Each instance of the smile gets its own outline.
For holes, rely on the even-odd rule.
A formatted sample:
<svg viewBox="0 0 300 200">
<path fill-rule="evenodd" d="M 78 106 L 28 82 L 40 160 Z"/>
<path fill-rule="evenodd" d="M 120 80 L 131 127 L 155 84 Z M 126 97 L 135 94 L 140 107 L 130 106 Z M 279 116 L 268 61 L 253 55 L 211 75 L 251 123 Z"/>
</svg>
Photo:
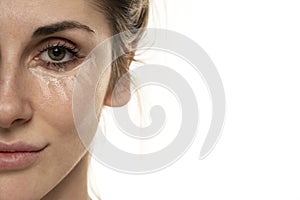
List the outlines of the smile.
<svg viewBox="0 0 300 200">
<path fill-rule="evenodd" d="M 0 142 L 0 171 L 3 170 L 17 170 L 24 169 L 28 167 L 37 161 L 40 156 L 42 152 L 47 146 L 48 145 L 44 146 L 41 147 L 28 144 L 21 142 L 11 144 L 7 144 L 3 143 Z"/>
</svg>

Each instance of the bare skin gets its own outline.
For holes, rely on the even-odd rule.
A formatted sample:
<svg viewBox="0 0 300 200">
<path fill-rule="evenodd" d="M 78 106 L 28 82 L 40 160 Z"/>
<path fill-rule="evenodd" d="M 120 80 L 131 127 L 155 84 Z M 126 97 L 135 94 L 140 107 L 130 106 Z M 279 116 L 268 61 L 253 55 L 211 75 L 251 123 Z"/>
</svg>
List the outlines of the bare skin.
<svg viewBox="0 0 300 200">
<path fill-rule="evenodd" d="M 0 0 L 0 142 L 10 145 L 17 142 L 21 142 L 43 148 L 37 160 L 28 166 L 18 169 L 0 168 L 0 200 L 30 200 L 47 199 L 63 200 L 67 199 L 78 200 L 90 199 L 87 193 L 87 178 L 88 154 L 77 135 L 72 116 L 72 88 L 76 79 L 76 68 L 94 47 L 110 35 L 109 28 L 104 16 L 96 9 L 84 0 L 53 0 L 49 1 L 43 0 Z M 102 108 L 105 97 L 105 91 L 99 91 L 97 98 L 98 105 L 95 107 Z M 58 66 L 61 62 L 65 62 L 64 66 Z"/>
</svg>

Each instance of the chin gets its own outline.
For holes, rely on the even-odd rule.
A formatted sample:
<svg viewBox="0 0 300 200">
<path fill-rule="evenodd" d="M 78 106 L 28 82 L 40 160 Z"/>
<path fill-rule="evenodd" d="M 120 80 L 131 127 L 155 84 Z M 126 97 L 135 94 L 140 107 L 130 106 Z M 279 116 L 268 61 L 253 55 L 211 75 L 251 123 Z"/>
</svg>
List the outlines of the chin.
<svg viewBox="0 0 300 200">
<path fill-rule="evenodd" d="M 0 172 L 0 200 L 39 200 L 48 193 L 55 184 L 51 184 L 51 181 L 44 182 L 46 179 L 39 173 L 34 173 L 34 171 L 29 169 L 28 170 L 24 169 L 26 170 Z"/>
</svg>

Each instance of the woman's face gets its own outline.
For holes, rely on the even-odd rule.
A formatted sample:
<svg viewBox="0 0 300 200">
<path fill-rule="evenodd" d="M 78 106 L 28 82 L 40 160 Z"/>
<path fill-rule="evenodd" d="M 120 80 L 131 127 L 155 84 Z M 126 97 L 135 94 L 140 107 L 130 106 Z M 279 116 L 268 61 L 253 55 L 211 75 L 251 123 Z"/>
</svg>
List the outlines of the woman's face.
<svg viewBox="0 0 300 200">
<path fill-rule="evenodd" d="M 72 91 L 80 64 L 92 49 L 99 43 L 109 36 L 109 29 L 104 17 L 101 13 L 85 0 L 0 0 L 0 199 L 23 200 L 40 199 L 60 182 L 67 174 L 74 173 L 75 169 L 86 165 L 86 151 L 76 132 L 72 115 Z M 100 109 L 105 95 L 105 89 L 108 83 L 108 78 L 102 84 L 97 101 Z M 109 77 L 109 72 L 105 75 Z"/>
</svg>

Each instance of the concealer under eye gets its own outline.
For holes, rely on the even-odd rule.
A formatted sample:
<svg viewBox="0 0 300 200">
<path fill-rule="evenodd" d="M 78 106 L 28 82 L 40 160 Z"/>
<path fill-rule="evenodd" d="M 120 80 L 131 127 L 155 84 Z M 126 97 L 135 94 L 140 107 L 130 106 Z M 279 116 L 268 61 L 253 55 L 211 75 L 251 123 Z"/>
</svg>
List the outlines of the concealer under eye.
<svg viewBox="0 0 300 200">
<path fill-rule="evenodd" d="M 38 66 L 40 66 L 46 68 L 46 69 L 60 72 L 67 71 L 71 70 L 77 66 L 84 60 L 85 56 L 81 54 L 80 49 L 74 44 L 66 40 L 60 39 L 50 39 L 42 44 L 40 50 L 39 48 L 38 54 L 34 57 L 34 61 L 36 61 Z"/>
</svg>

